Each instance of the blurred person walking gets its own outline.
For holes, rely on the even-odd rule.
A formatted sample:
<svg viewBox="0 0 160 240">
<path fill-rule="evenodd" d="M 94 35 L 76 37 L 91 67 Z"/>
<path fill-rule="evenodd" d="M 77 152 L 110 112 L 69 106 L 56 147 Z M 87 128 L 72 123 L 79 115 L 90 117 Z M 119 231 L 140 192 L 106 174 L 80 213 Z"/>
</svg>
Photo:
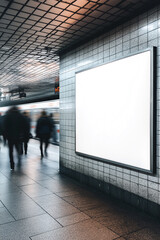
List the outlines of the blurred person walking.
<svg viewBox="0 0 160 240">
<path fill-rule="evenodd" d="M 53 118 L 53 114 L 51 112 L 49 115 L 49 118 L 51 122 L 52 127 L 51 138 L 53 143 L 56 143 L 56 130 L 55 123 Z"/>
<path fill-rule="evenodd" d="M 3 130 L 2 117 L 0 112 L 0 146 L 2 141 Z M 1 145 L 0 147 L 1 149 Z"/>
<path fill-rule="evenodd" d="M 24 152 L 25 156 L 26 154 L 27 156 L 28 144 L 30 137 L 30 125 L 31 121 L 29 117 L 27 112 L 23 112 L 24 124 L 23 130 L 22 130 L 20 138 L 20 153 L 22 156 Z"/>
<path fill-rule="evenodd" d="M 15 106 L 14 106 L 10 108 L 6 114 L 4 121 L 4 129 L 5 135 L 8 141 L 9 152 L 10 164 L 11 169 L 14 169 L 14 164 L 13 151 L 15 146 L 15 150 L 16 149 L 19 162 L 20 164 L 20 137 L 24 127 L 24 119 L 18 108 Z"/>
<path fill-rule="evenodd" d="M 52 124 L 50 120 L 45 111 L 42 111 L 41 113 L 41 117 L 37 120 L 36 131 L 36 138 L 37 136 L 40 140 L 40 146 L 41 158 L 43 158 L 45 153 L 46 158 L 48 154 L 47 153 L 47 149 L 49 144 L 49 140 L 51 136 L 52 130 Z"/>
<path fill-rule="evenodd" d="M 0 141 L 3 142 L 4 146 L 6 145 L 6 139 L 4 131 L 4 123 L 5 115 L 2 115 L 0 112 Z"/>
</svg>

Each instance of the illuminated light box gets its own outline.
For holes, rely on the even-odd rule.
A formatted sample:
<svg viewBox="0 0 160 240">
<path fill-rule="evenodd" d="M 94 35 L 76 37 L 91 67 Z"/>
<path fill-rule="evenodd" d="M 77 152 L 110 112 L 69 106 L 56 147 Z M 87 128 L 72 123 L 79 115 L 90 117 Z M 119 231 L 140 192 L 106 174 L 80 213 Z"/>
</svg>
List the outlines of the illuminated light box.
<svg viewBox="0 0 160 240">
<path fill-rule="evenodd" d="M 151 49 L 100 66 L 76 73 L 76 153 L 84 156 L 105 162 L 131 168 L 150 173 L 153 173 L 154 169 L 154 124 L 153 117 L 154 105 L 153 68 L 153 57 L 154 53 L 153 49 Z"/>
</svg>

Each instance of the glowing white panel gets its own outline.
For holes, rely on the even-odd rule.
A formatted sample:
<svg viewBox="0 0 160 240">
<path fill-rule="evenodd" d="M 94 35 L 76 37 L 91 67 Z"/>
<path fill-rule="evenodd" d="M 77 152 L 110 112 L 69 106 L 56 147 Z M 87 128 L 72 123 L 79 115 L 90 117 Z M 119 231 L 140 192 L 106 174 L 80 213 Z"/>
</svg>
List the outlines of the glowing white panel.
<svg viewBox="0 0 160 240">
<path fill-rule="evenodd" d="M 114 163 L 150 171 L 150 155 L 151 151 L 150 146 L 150 110 L 151 72 L 151 51 L 145 51 L 145 52 L 130 56 L 104 65 L 81 72 L 76 74 L 76 152 L 84 155 L 93 157 L 104 160 L 111 161 Z"/>
</svg>

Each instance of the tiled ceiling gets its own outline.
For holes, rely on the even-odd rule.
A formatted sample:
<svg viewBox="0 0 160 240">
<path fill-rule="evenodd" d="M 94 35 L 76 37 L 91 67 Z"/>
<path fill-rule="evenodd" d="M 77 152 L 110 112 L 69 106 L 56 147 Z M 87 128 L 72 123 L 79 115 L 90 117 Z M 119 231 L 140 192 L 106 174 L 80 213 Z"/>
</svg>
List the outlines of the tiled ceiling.
<svg viewBox="0 0 160 240">
<path fill-rule="evenodd" d="M 37 92 L 53 91 L 54 83 L 58 78 L 59 70 L 59 58 L 58 53 L 64 51 L 101 32 L 105 31 L 129 18 L 134 16 L 140 12 L 158 3 L 158 1 L 152 0 L 72 0 L 0 0 L 0 90 L 2 87 L 4 92 L 13 92 L 22 87 L 28 96 Z"/>
</svg>

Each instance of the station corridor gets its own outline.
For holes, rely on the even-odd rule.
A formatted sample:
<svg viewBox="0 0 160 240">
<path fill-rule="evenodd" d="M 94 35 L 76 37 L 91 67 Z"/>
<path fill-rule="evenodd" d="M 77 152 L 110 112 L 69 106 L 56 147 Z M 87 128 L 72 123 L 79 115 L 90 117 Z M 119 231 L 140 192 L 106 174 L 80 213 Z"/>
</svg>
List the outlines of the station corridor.
<svg viewBox="0 0 160 240">
<path fill-rule="evenodd" d="M 144 213 L 124 203 L 106 196 L 99 192 L 81 185 L 68 177 L 59 174 L 58 168 L 59 164 L 59 146 L 50 145 L 48 151 L 48 158 L 40 159 L 39 146 L 37 140 L 30 140 L 28 155 L 22 157 L 21 164 L 15 163 L 15 170 L 10 170 L 8 156 L 8 148 L 1 145 L 0 154 L 0 240 L 25 240 L 29 239 L 36 240 L 108 240 L 114 239 L 121 240 L 156 240 L 160 239 L 160 227 L 159 220 Z"/>
</svg>

